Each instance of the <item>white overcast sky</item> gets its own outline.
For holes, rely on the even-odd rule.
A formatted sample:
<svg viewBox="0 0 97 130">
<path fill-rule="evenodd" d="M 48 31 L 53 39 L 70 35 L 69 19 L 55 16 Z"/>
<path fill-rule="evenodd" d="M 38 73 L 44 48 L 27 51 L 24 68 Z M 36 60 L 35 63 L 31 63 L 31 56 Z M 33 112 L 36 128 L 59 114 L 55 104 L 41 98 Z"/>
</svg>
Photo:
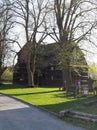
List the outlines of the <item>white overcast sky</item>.
<svg viewBox="0 0 97 130">
<path fill-rule="evenodd" d="M 85 57 L 88 63 L 95 64 L 97 65 L 97 47 L 96 47 L 91 44 L 87 42 L 85 42 L 85 43 L 81 45 L 81 49 L 82 48 L 86 50 L 88 51 L 84 51 L 85 55 Z M 15 29 L 15 33 L 19 35 L 18 41 L 19 41 L 21 45 L 22 47 L 25 43 L 25 36 L 23 28 L 19 26 L 16 26 Z M 15 43 L 14 48 L 17 52 L 21 49 L 18 47 L 18 45 L 17 46 Z M 46 40 L 48 42 L 49 41 L 51 43 L 55 42 L 54 41 L 48 37 Z M 97 43 L 96 37 L 94 40 L 95 45 L 96 43 L 97 45 L 96 41 Z M 95 31 L 95 37 L 97 35 L 97 31 Z M 71 0 L 67 0 L 69 1 Z"/>
<path fill-rule="evenodd" d="M 86 50 L 88 51 L 84 51 L 85 57 L 88 63 L 91 64 L 89 63 L 94 64 L 96 64 L 97 66 L 97 47 L 94 45 L 87 42 L 83 43 L 85 44 L 81 44 L 81 46 L 82 50 Z M 19 33 L 19 39 L 18 39 L 21 44 L 22 47 L 25 43 L 25 36 L 24 32 L 22 28 L 17 27 L 17 31 L 16 29 L 17 33 Z M 20 50 L 19 46 L 15 44 L 14 47 L 14 49 L 18 52 Z M 45 40 L 48 42 L 49 40 L 49 43 L 53 43 L 54 41 L 49 37 Z M 95 43 L 96 45 L 96 40 L 94 41 Z"/>
</svg>

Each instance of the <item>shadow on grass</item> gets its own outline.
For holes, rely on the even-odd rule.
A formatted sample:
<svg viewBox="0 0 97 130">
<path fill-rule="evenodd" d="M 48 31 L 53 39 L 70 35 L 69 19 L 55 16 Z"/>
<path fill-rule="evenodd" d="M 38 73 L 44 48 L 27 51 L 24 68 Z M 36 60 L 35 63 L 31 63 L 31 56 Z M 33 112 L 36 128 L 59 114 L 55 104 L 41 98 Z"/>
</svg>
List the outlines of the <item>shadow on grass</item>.
<svg viewBox="0 0 97 130">
<path fill-rule="evenodd" d="M 50 91 L 40 92 L 35 92 L 27 93 L 15 94 L 11 94 L 9 95 L 16 96 L 29 95 L 36 95 L 40 94 L 38 95 L 43 94 L 47 94 L 57 92 L 57 90 L 52 90 L 54 91 Z"/>
<path fill-rule="evenodd" d="M 77 98 L 69 96 L 64 98 L 69 99 L 71 99 L 65 102 L 62 102 L 54 104 L 44 105 L 40 105 L 40 107 L 44 107 L 46 109 L 50 111 L 52 111 L 56 113 L 59 113 L 59 111 L 67 109 L 76 109 L 77 107 L 81 108 L 79 107 L 82 106 L 84 102 L 85 102 L 97 99 L 97 96 L 87 97 L 75 97 Z M 56 99 L 56 94 L 55 97 Z M 65 97 L 60 97 L 63 98 Z M 87 107 L 86 109 L 88 109 Z"/>
<path fill-rule="evenodd" d="M 57 92 L 60 90 L 48 90 L 42 91 L 42 90 L 38 92 L 33 91 L 35 92 L 32 91 L 31 93 L 31 90 L 29 94 L 29 92 L 27 93 L 23 93 L 17 94 L 19 93 L 15 94 L 11 94 L 9 95 L 15 96 L 28 95 L 33 95 L 31 94 L 35 95 L 40 94 L 44 94 Z M 11 84 L 3 84 L 1 85 L 0 86 L 0 90 L 5 90 L 9 89 L 7 90 L 12 89 L 24 89 L 22 88 L 27 89 L 25 88 L 30 89 L 32 88 L 28 88 L 23 86 Z M 43 87 L 38 87 L 41 88 Z M 34 89 L 33 87 L 32 89 Z M 45 88 L 46 88 L 46 87 L 45 86 Z"/>
<path fill-rule="evenodd" d="M 46 100 L 45 102 L 48 102 L 48 100 L 51 100 L 50 104 L 46 105 L 40 105 L 41 107 L 45 107 L 44 108 L 57 113 L 61 110 L 75 108 L 79 106 L 85 102 L 97 99 L 97 96 L 93 97 L 94 96 L 82 97 L 76 97 L 69 95 L 66 94 L 66 92 L 57 90 L 58 89 L 54 90 L 50 90 L 52 89 L 48 90 L 48 89 L 44 91 L 42 91 L 42 89 L 37 92 L 37 91 L 33 92 L 32 90 L 32 93 L 29 89 L 29 91 L 20 92 L 23 90 L 21 89 L 22 90 L 18 93 L 14 93 L 14 94 L 10 92 L 10 95 L 18 97 L 18 96 L 22 96 L 20 97 L 24 96 L 22 95 L 27 96 L 26 98 L 28 98 L 28 96 L 30 97 L 31 95 L 35 95 L 35 97 L 37 97 L 41 99 L 41 101 Z M 15 86 L 11 84 L 3 84 L 5 85 L 1 85 L 0 88 L 2 90 L 12 89 L 17 88 L 15 89 L 21 88 L 25 88 L 22 86 Z M 41 97 L 38 95 L 41 94 Z M 38 90 L 38 88 L 36 89 Z M 32 98 L 34 98 L 33 96 Z M 45 96 L 46 95 L 48 96 Z"/>
<path fill-rule="evenodd" d="M 1 84 L 0 86 L 0 90 L 12 89 L 17 88 L 24 88 L 24 87 L 19 85 L 15 85 L 10 83 L 11 84 Z"/>
<path fill-rule="evenodd" d="M 26 86 L 28 85 L 22 85 L 9 83 L 3 83 L 5 84 L 0 84 L 0 89 L 3 89 L 1 90 L 5 89 L 9 89 L 13 88 L 11 89 L 16 88 L 26 88 L 24 89 L 28 88 L 26 89 L 30 88 L 32 87 L 29 87 Z M 36 86 L 38 87 L 33 87 L 32 88 L 58 88 L 59 91 L 59 87 L 47 86 Z"/>
</svg>

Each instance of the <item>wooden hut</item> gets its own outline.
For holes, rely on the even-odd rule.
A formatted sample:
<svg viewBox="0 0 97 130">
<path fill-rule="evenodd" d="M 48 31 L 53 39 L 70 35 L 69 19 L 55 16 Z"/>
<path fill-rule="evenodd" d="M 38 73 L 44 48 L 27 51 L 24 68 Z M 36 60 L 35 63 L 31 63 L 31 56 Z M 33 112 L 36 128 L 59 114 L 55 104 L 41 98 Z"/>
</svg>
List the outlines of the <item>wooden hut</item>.
<svg viewBox="0 0 97 130">
<path fill-rule="evenodd" d="M 35 75 L 35 83 L 36 85 L 53 86 L 59 87 L 63 86 L 63 80 L 62 69 L 59 67 L 58 62 L 57 53 L 57 49 L 58 49 L 56 44 L 48 44 L 46 45 L 42 45 L 38 48 L 37 57 L 37 61 Z M 80 55 L 78 58 L 78 53 L 77 56 L 77 61 L 74 56 L 73 60 L 72 58 L 70 69 L 71 83 L 71 85 L 78 85 L 79 80 L 80 82 L 80 84 L 84 86 L 88 86 L 88 66 L 84 57 L 84 55 L 80 49 L 79 48 L 76 50 L 76 54 L 78 50 L 79 53 L 80 51 Z M 27 76 L 26 64 L 27 60 L 27 55 L 28 47 L 30 47 L 30 44 L 26 44 L 18 53 L 18 58 L 17 63 L 14 68 L 13 83 L 23 84 L 26 85 L 28 81 Z M 77 62 L 73 61 L 76 60 Z M 64 83 L 66 83 L 65 81 Z M 73 63 L 75 64 L 72 64 Z"/>
</svg>

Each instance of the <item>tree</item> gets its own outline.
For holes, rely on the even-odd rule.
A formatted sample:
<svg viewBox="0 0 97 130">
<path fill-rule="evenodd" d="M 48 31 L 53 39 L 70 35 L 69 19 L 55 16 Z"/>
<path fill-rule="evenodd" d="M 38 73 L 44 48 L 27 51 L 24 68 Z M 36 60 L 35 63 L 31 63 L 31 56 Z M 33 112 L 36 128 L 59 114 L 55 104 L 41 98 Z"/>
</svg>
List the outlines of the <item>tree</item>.
<svg viewBox="0 0 97 130">
<path fill-rule="evenodd" d="M 90 65 L 89 66 L 89 73 L 90 77 L 94 80 L 97 80 L 97 66 L 94 64 Z"/>
<path fill-rule="evenodd" d="M 28 54 L 27 54 L 28 56 L 27 61 L 27 65 L 26 69 L 27 67 L 28 81 L 28 86 L 33 87 L 34 87 L 34 77 L 36 62 L 36 55 L 38 46 L 41 44 L 46 37 L 47 36 L 46 31 L 45 23 L 45 19 L 47 12 L 47 8 L 48 2 L 47 2 L 43 0 L 39 1 L 41 0 L 15 0 L 15 2 L 14 7 L 15 7 L 14 11 L 15 15 L 17 18 L 17 19 L 16 23 L 23 27 L 25 33 L 26 39 L 26 44 L 28 44 L 28 52 L 27 50 Z"/>
<path fill-rule="evenodd" d="M 6 67 L 4 67 L 4 62 L 6 57 L 8 53 L 9 47 L 8 40 L 8 36 L 11 29 L 13 25 L 13 22 L 11 21 L 12 17 L 12 15 L 11 11 L 12 5 L 10 1 L 8 0 L 1 0 L 0 3 L 0 83 L 1 81 L 1 76 Z"/>
<path fill-rule="evenodd" d="M 59 50 L 58 54 L 60 66 L 62 67 L 63 71 L 63 79 L 67 81 L 67 87 L 70 83 L 70 78 L 69 72 L 71 64 L 71 59 L 73 50 L 86 41 L 90 42 L 90 39 L 89 39 L 92 34 L 93 29 L 95 29 L 96 25 L 97 18 L 93 16 L 95 16 L 95 12 L 97 8 L 93 2 L 92 0 L 69 0 L 71 1 L 65 0 L 54 0 L 54 9 L 53 13 L 55 17 L 55 24 L 52 29 L 53 30 L 52 35 L 50 33 L 50 35 L 56 42 L 58 46 Z"/>
</svg>

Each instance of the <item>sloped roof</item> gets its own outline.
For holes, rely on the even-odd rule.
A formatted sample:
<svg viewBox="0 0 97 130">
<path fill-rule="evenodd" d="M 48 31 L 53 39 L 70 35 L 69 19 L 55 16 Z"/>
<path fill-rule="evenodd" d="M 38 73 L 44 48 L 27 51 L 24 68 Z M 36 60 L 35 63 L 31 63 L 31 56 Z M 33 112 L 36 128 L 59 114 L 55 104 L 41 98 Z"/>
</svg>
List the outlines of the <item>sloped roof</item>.
<svg viewBox="0 0 97 130">
<path fill-rule="evenodd" d="M 37 46 L 37 51 L 36 49 L 37 53 L 36 51 L 37 59 L 37 61 L 41 63 L 39 64 L 43 64 L 44 62 L 44 66 L 47 66 L 51 64 L 56 64 L 56 50 L 57 48 L 55 44 L 49 44 L 45 45 L 41 45 Z M 22 49 L 18 52 L 18 57 L 19 59 L 25 61 L 23 62 L 27 62 L 28 55 L 28 51 L 29 51 L 31 47 L 30 43 L 28 43 L 24 45 Z M 32 49 L 32 53 L 33 55 L 33 51 Z"/>
<path fill-rule="evenodd" d="M 23 62 L 27 62 L 28 54 L 29 50 L 31 46 L 30 43 L 26 43 L 18 53 L 18 57 L 19 59 L 25 61 Z"/>
<path fill-rule="evenodd" d="M 45 67 L 53 65 L 58 65 L 58 59 L 57 57 L 58 47 L 56 43 L 52 43 L 54 44 L 41 45 L 37 46 L 36 55 L 37 53 L 37 60 L 36 60 L 38 67 Z M 77 66 L 81 67 L 82 66 L 87 66 L 87 64 L 83 53 L 79 47 L 78 47 L 76 51 L 77 58 L 79 53 L 80 53 L 80 57 L 76 60 L 78 61 L 74 61 L 75 55 L 72 59 L 71 62 L 71 66 L 77 67 Z M 19 59 L 25 61 L 23 62 L 27 62 L 28 55 L 28 51 L 29 51 L 31 47 L 30 43 L 28 43 L 24 45 L 22 49 L 18 52 L 18 57 Z M 33 51 L 32 49 L 32 53 L 33 55 Z"/>
</svg>

